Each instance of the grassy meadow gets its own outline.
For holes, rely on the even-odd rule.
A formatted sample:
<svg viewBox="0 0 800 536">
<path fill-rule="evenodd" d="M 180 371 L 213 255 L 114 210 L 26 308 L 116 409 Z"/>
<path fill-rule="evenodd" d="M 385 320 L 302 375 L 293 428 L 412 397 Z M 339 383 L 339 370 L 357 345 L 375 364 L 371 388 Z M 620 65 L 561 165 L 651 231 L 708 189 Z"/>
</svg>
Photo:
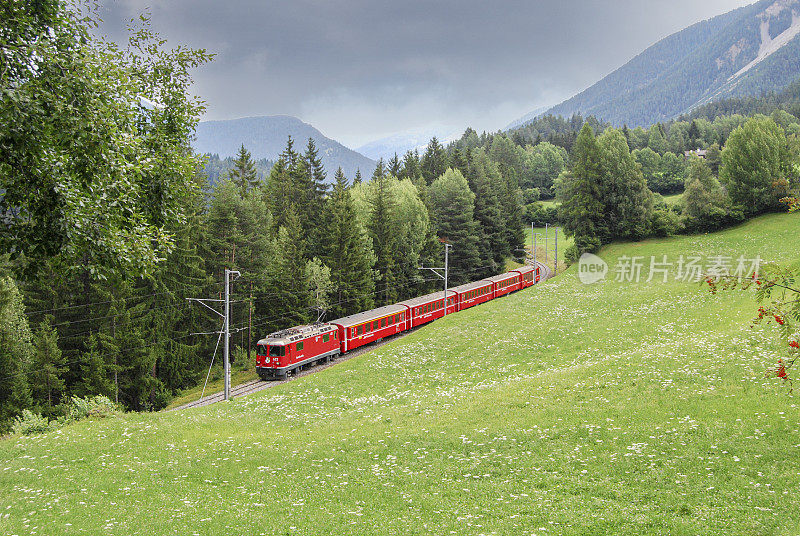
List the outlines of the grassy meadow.
<svg viewBox="0 0 800 536">
<path fill-rule="evenodd" d="M 726 292 L 713 296 L 694 282 L 616 283 L 612 269 L 619 256 L 710 255 L 760 257 L 782 263 L 795 262 L 800 245 L 800 215 L 771 215 L 719 234 L 611 245 L 600 254 L 612 267 L 609 281 L 588 286 L 579 283 L 575 266 L 553 281 L 441 320 L 375 351 L 313 375 L 228 403 L 178 412 L 125 415 L 103 421 L 85 421 L 45 435 L 0 440 L 0 534 L 206 535 L 521 534 L 795 535 L 800 531 L 800 421 L 796 396 L 764 373 L 781 355 L 771 325 L 748 329 L 757 307 L 750 293 Z"/>
</svg>

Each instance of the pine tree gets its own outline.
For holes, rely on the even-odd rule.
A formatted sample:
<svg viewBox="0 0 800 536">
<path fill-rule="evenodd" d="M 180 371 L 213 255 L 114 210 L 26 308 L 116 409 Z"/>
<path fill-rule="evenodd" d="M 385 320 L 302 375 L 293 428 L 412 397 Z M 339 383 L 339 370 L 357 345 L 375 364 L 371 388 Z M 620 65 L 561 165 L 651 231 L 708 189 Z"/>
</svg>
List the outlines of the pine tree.
<svg viewBox="0 0 800 536">
<path fill-rule="evenodd" d="M 416 182 L 416 179 L 423 176 L 420 165 L 420 160 L 418 151 L 416 149 L 413 151 L 407 151 L 403 158 L 402 169 L 400 176 L 397 178 L 405 179 L 409 179 Z"/>
<path fill-rule="evenodd" d="M 304 158 L 307 169 L 308 178 L 303 185 L 306 189 L 305 194 L 307 199 L 306 206 L 305 222 L 301 221 L 304 225 L 309 241 L 315 248 L 321 238 L 320 221 L 324 206 L 324 202 L 328 189 L 326 182 L 326 174 L 313 139 L 309 138 Z"/>
<path fill-rule="evenodd" d="M 696 120 L 692 120 L 688 133 L 688 140 L 690 145 L 690 149 L 694 150 L 698 148 L 701 140 L 702 135 Z"/>
<path fill-rule="evenodd" d="M 33 350 L 32 337 L 24 310 L 21 294 L 11 278 L 6 276 L 0 278 L 0 431 L 7 431 L 13 418 L 32 406 L 32 401 L 28 378 Z"/>
<path fill-rule="evenodd" d="M 648 188 L 640 167 L 631 153 L 624 137 L 620 131 L 615 129 L 607 129 L 597 140 L 597 145 L 600 151 L 601 194 L 604 207 L 604 217 L 608 231 L 607 238 L 639 239 L 645 237 L 649 231 L 649 225 L 653 209 L 653 194 Z"/>
<path fill-rule="evenodd" d="M 242 143 L 236 158 L 233 163 L 233 167 L 230 172 L 230 179 L 244 192 L 248 191 L 254 187 L 260 182 L 257 173 L 254 161 L 252 160 L 251 153 L 245 147 Z"/>
<path fill-rule="evenodd" d="M 58 339 L 57 332 L 51 327 L 53 320 L 53 316 L 48 316 L 39 325 L 34 337 L 33 343 L 34 349 L 31 374 L 30 378 L 33 398 L 39 404 L 46 407 L 48 414 L 52 413 L 53 406 L 59 403 L 66 387 L 63 376 L 67 368 L 61 351 L 58 346 Z"/>
<path fill-rule="evenodd" d="M 362 183 L 362 176 L 359 168 L 358 170 L 357 168 L 356 173 L 353 181 L 353 185 L 360 184 Z"/>
<path fill-rule="evenodd" d="M 481 259 L 480 266 L 487 268 L 476 273 L 476 277 L 484 277 L 497 274 L 504 263 L 504 259 L 511 254 L 505 235 L 505 221 L 498 195 L 500 179 L 499 172 L 483 150 L 479 150 L 473 153 L 467 178 L 471 189 L 475 195 L 475 204 L 474 217 L 479 227 L 480 237 L 478 245 Z"/>
<path fill-rule="evenodd" d="M 276 245 L 274 275 L 275 275 L 273 291 L 277 296 L 273 301 L 274 310 L 280 312 L 283 316 L 284 327 L 305 323 L 309 320 L 308 306 L 309 302 L 309 289 L 305 269 L 307 260 L 306 255 L 306 243 L 299 218 L 293 209 L 287 214 L 286 225 L 279 229 Z"/>
<path fill-rule="evenodd" d="M 427 183 L 430 184 L 447 170 L 449 163 L 446 151 L 436 137 L 432 137 L 420 162 L 420 170 Z"/>
<path fill-rule="evenodd" d="M 461 150 L 460 151 L 457 147 L 453 149 L 450 159 L 450 163 L 452 168 L 461 172 L 465 177 L 468 173 L 468 162 L 465 157 Z"/>
<path fill-rule="evenodd" d="M 601 245 L 602 239 L 610 235 L 604 216 L 605 207 L 601 197 L 601 152 L 592 128 L 587 124 L 582 127 L 574 145 L 572 158 L 573 166 L 570 176 L 561 180 L 557 188 L 558 198 L 562 201 L 560 213 L 566 235 L 574 238 L 574 245 L 568 249 L 568 259 L 575 261 L 585 251 L 594 251 Z"/>
<path fill-rule="evenodd" d="M 334 187 L 327 201 L 323 220 L 326 231 L 326 239 L 322 245 L 323 261 L 331 270 L 331 280 L 333 284 L 333 297 L 329 317 L 336 318 L 372 308 L 374 303 L 373 296 L 375 285 L 372 269 L 375 259 L 367 232 L 360 226 L 344 174 L 340 168 L 336 171 Z"/>
<path fill-rule="evenodd" d="M 662 155 L 668 151 L 668 145 L 663 127 L 661 123 L 652 126 L 649 130 L 649 134 L 648 147 L 659 154 Z"/>
<path fill-rule="evenodd" d="M 399 178 L 401 173 L 402 167 L 400 160 L 396 152 L 394 155 L 388 162 L 387 165 L 387 170 L 390 175 Z"/>
<path fill-rule="evenodd" d="M 438 236 L 453 246 L 450 255 L 450 278 L 453 285 L 471 281 L 474 277 L 475 269 L 480 266 L 480 254 L 478 248 L 478 227 L 474 219 L 474 202 L 475 196 L 460 171 L 450 168 L 431 184 L 430 191 L 432 210 L 432 219 Z"/>
<path fill-rule="evenodd" d="M 202 258 L 209 253 L 205 248 L 209 241 L 209 235 L 203 223 L 205 204 L 201 186 L 186 201 L 187 223 L 173 231 L 175 239 L 175 247 L 151 277 L 137 284 L 136 293 L 147 297 L 142 301 L 146 309 L 137 321 L 143 332 L 149 334 L 150 354 L 156 358 L 155 376 L 164 387 L 152 396 L 151 404 L 155 410 L 168 401 L 164 398 L 192 385 L 196 375 L 205 365 L 211 343 L 211 337 L 185 338 L 185 334 L 200 330 L 195 328 L 204 322 L 205 314 L 196 307 L 190 307 L 184 298 L 210 295 L 214 289 L 209 273 L 215 269 Z M 253 242 L 265 235 L 253 227 L 242 229 L 243 240 L 238 249 L 238 262 L 245 275 L 250 276 L 255 262 L 251 257 L 256 253 L 263 254 L 261 245 Z M 259 224 L 268 230 L 271 221 L 256 220 L 258 213 L 266 211 L 256 189 L 237 197 L 245 200 L 240 217 L 249 219 L 239 220 L 238 225 L 252 226 Z"/>
<path fill-rule="evenodd" d="M 282 154 L 273 166 L 268 177 L 266 187 L 263 192 L 264 199 L 267 203 L 270 210 L 274 217 L 273 225 L 275 233 L 279 227 L 286 224 L 286 217 L 294 201 L 294 193 L 288 168 L 287 155 Z"/>
<path fill-rule="evenodd" d="M 370 185 L 375 184 L 369 200 L 370 206 L 370 215 L 368 225 L 368 230 L 371 237 L 376 258 L 375 267 L 379 275 L 379 281 L 377 286 L 376 301 L 378 305 L 386 305 L 396 300 L 397 294 L 395 271 L 395 258 L 397 234 L 393 224 L 396 204 L 392 197 L 389 185 L 389 180 L 385 172 L 382 159 L 380 159 L 373 174 Z"/>
</svg>

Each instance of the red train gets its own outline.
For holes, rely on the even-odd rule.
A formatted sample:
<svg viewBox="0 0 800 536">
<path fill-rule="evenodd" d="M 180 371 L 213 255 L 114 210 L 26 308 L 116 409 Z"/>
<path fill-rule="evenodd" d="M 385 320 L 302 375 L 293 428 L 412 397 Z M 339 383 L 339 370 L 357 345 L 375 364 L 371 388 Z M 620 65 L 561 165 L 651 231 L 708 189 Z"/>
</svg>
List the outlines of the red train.
<svg viewBox="0 0 800 536">
<path fill-rule="evenodd" d="M 446 297 L 443 291 L 348 316 L 326 323 L 296 327 L 274 333 L 259 341 L 257 346 L 256 371 L 262 379 L 283 379 L 291 372 L 309 364 L 327 362 L 341 354 L 392 335 L 426 324 L 447 314 L 451 314 L 533 285 L 539 282 L 542 268 L 538 265 L 521 267 L 503 274 L 449 289 Z"/>
</svg>

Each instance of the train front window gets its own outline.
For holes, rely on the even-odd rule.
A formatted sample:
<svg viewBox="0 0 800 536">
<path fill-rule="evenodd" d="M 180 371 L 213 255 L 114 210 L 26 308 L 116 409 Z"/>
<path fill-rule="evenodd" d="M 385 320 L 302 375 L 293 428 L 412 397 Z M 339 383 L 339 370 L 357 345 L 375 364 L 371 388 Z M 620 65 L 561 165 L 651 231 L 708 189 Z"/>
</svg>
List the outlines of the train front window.
<svg viewBox="0 0 800 536">
<path fill-rule="evenodd" d="M 257 344 L 257 355 L 261 356 L 265 356 L 269 354 L 268 353 L 267 345 L 263 345 L 259 344 L 258 346 Z"/>
<path fill-rule="evenodd" d="M 272 357 L 281 357 L 285 356 L 285 346 L 280 345 L 271 345 L 269 348 L 269 356 Z"/>
</svg>

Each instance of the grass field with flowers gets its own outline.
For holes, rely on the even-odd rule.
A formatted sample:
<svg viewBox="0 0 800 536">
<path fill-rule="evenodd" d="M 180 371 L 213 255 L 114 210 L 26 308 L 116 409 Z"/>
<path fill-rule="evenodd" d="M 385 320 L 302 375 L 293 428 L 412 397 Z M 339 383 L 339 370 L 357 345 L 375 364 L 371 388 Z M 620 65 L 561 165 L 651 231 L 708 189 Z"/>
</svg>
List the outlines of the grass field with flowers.
<svg viewBox="0 0 800 536">
<path fill-rule="evenodd" d="M 607 246 L 600 255 L 612 266 L 609 282 L 581 285 L 575 267 L 547 283 L 450 317 L 375 351 L 326 370 L 230 403 L 180 412 L 136 414 L 78 423 L 45 435 L 0 440 L 0 534 L 206 535 L 519 534 L 796 535 L 800 530 L 800 412 L 797 399 L 775 378 L 764 377 L 783 351 L 769 325 L 748 329 L 758 307 L 749 293 L 724 291 L 715 297 L 695 282 L 615 283 L 613 269 L 619 257 L 743 255 L 785 263 L 796 262 L 800 248 L 800 215 L 771 215 L 719 234 Z"/>
</svg>

